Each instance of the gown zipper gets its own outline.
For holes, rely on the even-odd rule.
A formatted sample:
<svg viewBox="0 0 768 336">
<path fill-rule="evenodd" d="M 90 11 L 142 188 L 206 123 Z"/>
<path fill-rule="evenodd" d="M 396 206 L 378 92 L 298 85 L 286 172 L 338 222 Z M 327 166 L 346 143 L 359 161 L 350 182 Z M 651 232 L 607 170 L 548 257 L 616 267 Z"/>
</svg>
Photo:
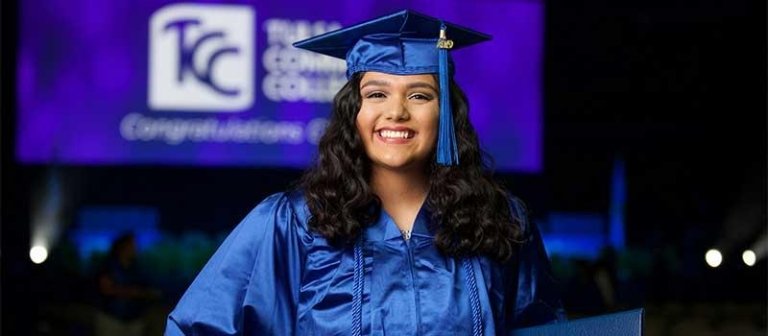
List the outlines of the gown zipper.
<svg viewBox="0 0 768 336">
<path fill-rule="evenodd" d="M 411 278 L 411 283 L 413 287 L 414 299 L 414 312 L 416 316 L 416 335 L 420 335 L 421 318 L 419 309 L 420 305 L 420 298 L 416 280 L 417 279 L 414 268 L 414 264 L 413 243 L 412 243 L 409 235 L 407 240 L 404 236 L 404 239 L 407 251 L 407 257 Z"/>
</svg>

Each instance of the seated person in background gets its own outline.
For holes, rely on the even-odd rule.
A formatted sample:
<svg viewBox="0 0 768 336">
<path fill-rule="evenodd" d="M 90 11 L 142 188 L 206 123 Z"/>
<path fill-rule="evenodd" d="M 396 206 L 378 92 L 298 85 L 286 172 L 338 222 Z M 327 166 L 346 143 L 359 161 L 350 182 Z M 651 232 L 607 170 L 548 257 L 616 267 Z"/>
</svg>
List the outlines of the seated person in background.
<svg viewBox="0 0 768 336">
<path fill-rule="evenodd" d="M 140 273 L 135 263 L 136 255 L 136 247 L 135 238 L 132 233 L 127 233 L 114 240 L 110 249 L 109 254 L 98 274 L 98 288 L 102 310 L 97 313 L 95 324 L 96 336 L 119 335 L 124 336 L 145 335 L 145 324 L 143 320 L 143 313 L 149 300 L 156 298 L 160 295 L 142 284 Z"/>
</svg>

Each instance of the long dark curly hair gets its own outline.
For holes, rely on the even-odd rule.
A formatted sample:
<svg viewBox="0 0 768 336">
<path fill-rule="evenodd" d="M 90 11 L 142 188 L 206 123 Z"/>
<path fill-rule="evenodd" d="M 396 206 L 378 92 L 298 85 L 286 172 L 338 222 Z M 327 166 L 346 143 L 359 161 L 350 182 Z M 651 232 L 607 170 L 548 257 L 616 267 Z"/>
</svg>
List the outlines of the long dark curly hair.
<svg viewBox="0 0 768 336">
<path fill-rule="evenodd" d="M 521 234 L 520 219 L 511 215 L 508 193 L 500 184 L 493 180 L 486 164 L 485 155 L 480 149 L 476 133 L 468 118 L 468 103 L 465 95 L 455 82 L 451 81 L 451 100 L 460 162 L 459 166 L 441 166 L 435 163 L 434 152 L 428 168 L 429 188 L 426 205 L 437 226 L 435 244 L 442 253 L 452 256 L 485 255 L 500 261 L 507 260 L 513 255 Z M 319 153 L 314 166 L 305 173 L 299 184 L 303 190 L 311 215 L 309 221 L 310 228 L 324 236 L 331 243 L 339 246 L 353 242 L 367 225 L 373 224 L 380 212 L 381 203 L 369 184 L 371 165 L 356 127 L 356 117 L 362 103 L 359 88 L 363 73 L 358 73 L 352 77 L 334 98 L 332 115 L 326 130 L 319 143 Z"/>
</svg>

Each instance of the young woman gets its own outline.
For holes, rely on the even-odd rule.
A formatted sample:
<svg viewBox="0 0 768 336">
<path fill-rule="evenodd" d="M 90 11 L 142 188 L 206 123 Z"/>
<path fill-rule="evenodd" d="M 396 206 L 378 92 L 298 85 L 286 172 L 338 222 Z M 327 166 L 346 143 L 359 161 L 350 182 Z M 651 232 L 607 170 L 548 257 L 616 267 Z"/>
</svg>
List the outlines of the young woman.
<svg viewBox="0 0 768 336">
<path fill-rule="evenodd" d="M 528 222 L 521 202 L 508 194 L 486 172 L 475 131 L 469 122 L 467 100 L 452 78 L 452 64 L 447 50 L 486 40 L 487 36 L 410 11 L 404 11 L 297 43 L 299 47 L 347 59 L 349 81 L 336 96 L 330 123 L 321 141 L 316 165 L 305 174 L 300 189 L 271 196 L 258 205 L 230 235 L 195 280 L 168 319 L 166 335 L 290 335 L 499 335 L 518 327 L 562 320 L 563 316 L 538 231 Z"/>
</svg>

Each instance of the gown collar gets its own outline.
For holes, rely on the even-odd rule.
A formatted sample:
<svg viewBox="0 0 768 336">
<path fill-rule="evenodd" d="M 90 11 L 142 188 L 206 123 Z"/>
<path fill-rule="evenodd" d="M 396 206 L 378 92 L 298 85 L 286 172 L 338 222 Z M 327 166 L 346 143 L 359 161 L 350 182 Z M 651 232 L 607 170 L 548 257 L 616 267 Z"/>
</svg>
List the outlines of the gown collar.
<svg viewBox="0 0 768 336">
<path fill-rule="evenodd" d="M 365 241 L 379 241 L 397 239 L 403 239 L 400 231 L 396 224 L 389 214 L 382 208 L 380 208 L 378 218 L 374 223 L 365 230 Z M 430 225 L 430 214 L 424 203 L 419 211 L 415 219 L 411 235 L 411 240 L 416 239 L 432 239 L 435 233 L 433 225 Z"/>
</svg>

